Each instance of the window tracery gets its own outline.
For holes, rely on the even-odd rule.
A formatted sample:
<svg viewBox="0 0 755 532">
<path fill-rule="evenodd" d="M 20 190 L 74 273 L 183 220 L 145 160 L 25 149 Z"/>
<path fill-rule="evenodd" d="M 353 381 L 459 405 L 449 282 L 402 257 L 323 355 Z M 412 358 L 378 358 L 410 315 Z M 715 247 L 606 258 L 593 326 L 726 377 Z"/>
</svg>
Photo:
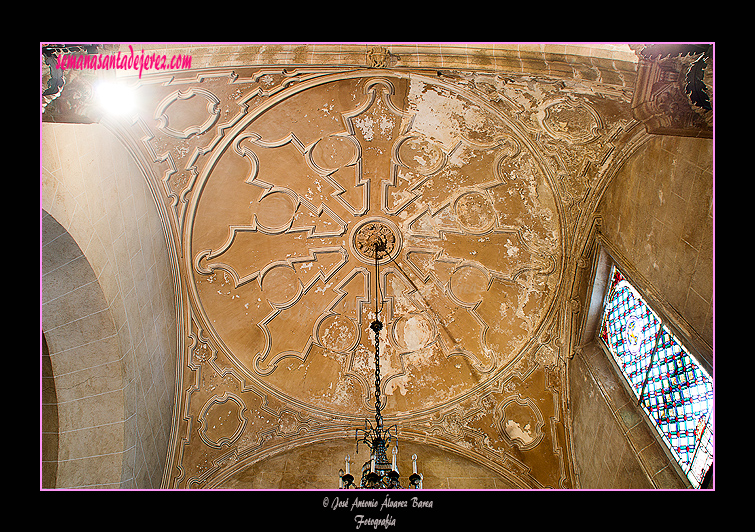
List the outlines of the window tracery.
<svg viewBox="0 0 755 532">
<path fill-rule="evenodd" d="M 713 460 L 713 383 L 711 377 L 689 354 L 679 340 L 648 305 L 639 293 L 618 269 L 613 266 L 600 327 L 599 335 L 628 383 L 640 405 L 646 413 L 694 487 L 699 488 Z"/>
</svg>

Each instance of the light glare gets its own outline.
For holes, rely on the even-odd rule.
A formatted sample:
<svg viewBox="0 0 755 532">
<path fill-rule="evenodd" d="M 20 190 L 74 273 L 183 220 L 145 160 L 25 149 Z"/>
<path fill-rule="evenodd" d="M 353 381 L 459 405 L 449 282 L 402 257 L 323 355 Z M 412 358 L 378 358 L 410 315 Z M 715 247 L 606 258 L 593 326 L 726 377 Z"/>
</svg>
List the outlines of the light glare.
<svg viewBox="0 0 755 532">
<path fill-rule="evenodd" d="M 104 111 L 112 115 L 122 116 L 127 114 L 135 108 L 135 100 L 133 91 L 129 88 L 119 84 L 107 83 L 102 83 L 97 86 L 96 92 L 98 100 Z"/>
</svg>

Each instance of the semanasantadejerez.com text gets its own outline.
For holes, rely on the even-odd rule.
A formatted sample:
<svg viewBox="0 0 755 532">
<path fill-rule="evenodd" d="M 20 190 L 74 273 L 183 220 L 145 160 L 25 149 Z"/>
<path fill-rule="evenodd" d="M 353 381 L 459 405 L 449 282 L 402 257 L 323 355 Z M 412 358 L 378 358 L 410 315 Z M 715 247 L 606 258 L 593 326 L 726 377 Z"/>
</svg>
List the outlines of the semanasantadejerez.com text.
<svg viewBox="0 0 755 532">
<path fill-rule="evenodd" d="M 90 70 L 107 69 L 130 70 L 138 70 L 140 79 L 144 71 L 153 70 L 191 69 L 191 56 L 179 54 L 169 57 L 158 52 L 145 53 L 142 48 L 141 53 L 134 53 L 133 47 L 129 45 L 129 53 L 118 52 L 107 54 L 61 54 L 57 59 L 57 68 L 61 70 L 70 69 Z"/>
</svg>

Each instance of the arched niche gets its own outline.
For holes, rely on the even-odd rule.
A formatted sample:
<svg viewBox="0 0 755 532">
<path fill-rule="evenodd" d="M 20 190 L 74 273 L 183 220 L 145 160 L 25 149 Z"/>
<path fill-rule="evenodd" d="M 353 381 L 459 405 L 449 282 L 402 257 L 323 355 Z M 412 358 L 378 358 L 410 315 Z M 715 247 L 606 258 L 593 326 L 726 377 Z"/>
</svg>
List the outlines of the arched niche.
<svg viewBox="0 0 755 532">
<path fill-rule="evenodd" d="M 48 386 L 54 387 L 57 415 L 57 438 L 49 434 L 42 442 L 43 458 L 55 457 L 56 463 L 46 465 L 56 472 L 54 484 L 44 487 L 67 488 L 118 488 L 121 484 L 124 450 L 127 443 L 124 436 L 125 409 L 123 387 L 123 370 L 116 328 L 105 296 L 91 265 L 70 233 L 49 214 L 42 210 L 41 252 L 42 296 L 41 328 L 49 356 L 49 367 L 41 373 Z M 57 452 L 45 447 L 53 444 L 57 440 Z"/>
</svg>

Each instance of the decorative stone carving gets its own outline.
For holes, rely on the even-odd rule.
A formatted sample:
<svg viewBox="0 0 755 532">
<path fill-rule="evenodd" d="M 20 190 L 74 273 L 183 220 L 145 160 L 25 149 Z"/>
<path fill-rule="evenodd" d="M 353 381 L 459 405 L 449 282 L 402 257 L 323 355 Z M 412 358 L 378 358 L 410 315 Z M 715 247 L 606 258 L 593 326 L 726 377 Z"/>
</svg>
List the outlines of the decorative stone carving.
<svg viewBox="0 0 755 532">
<path fill-rule="evenodd" d="M 368 66 L 375 68 L 384 68 L 388 67 L 391 58 L 391 54 L 386 47 L 377 46 L 369 49 L 366 54 Z"/>
<path fill-rule="evenodd" d="M 671 56 L 667 53 L 653 58 L 641 57 L 638 69 L 637 83 L 632 104 L 632 110 L 635 118 L 643 123 L 649 133 L 707 138 L 713 138 L 713 110 L 694 105 L 690 99 L 689 78 L 696 79 L 696 70 L 702 70 L 700 59 L 679 53 Z M 698 82 L 704 87 L 696 90 L 703 95 L 710 90 L 700 78 Z M 699 75 L 704 78 L 704 74 Z"/>
<path fill-rule="evenodd" d="M 359 259 L 368 264 L 385 263 L 401 251 L 401 234 L 397 226 L 388 220 L 377 218 L 370 218 L 356 225 L 351 239 L 352 247 Z"/>
<path fill-rule="evenodd" d="M 510 442 L 521 450 L 529 450 L 538 445 L 543 438 L 542 429 L 544 425 L 542 415 L 532 399 L 516 396 L 504 401 L 497 408 L 495 416 L 500 433 L 506 437 Z"/>
<path fill-rule="evenodd" d="M 204 89 L 191 88 L 184 91 L 179 90 L 174 92 L 160 102 L 155 112 L 154 118 L 158 121 L 157 129 L 172 137 L 179 139 L 186 139 L 194 135 L 200 135 L 205 132 L 216 123 L 219 117 L 219 101 L 215 95 Z M 200 97 L 207 101 L 205 102 L 207 118 L 200 124 L 186 124 L 182 130 L 177 130 L 170 125 L 170 115 L 169 108 L 179 102 L 188 101 L 192 101 L 196 96 L 198 101 Z"/>
<path fill-rule="evenodd" d="M 247 421 L 244 415 L 245 407 L 241 399 L 232 395 L 225 394 L 221 397 L 214 397 L 201 409 L 199 418 L 200 424 L 199 433 L 203 441 L 211 447 L 220 448 L 229 446 L 240 436 L 244 429 Z"/>
<path fill-rule="evenodd" d="M 42 122 L 72 123 L 98 123 L 102 117 L 102 113 L 94 103 L 94 83 L 101 77 L 95 72 L 70 68 L 63 70 L 57 68 L 57 60 L 62 55 L 87 55 L 107 52 L 113 49 L 118 45 L 77 45 L 49 44 L 42 47 Z"/>
<path fill-rule="evenodd" d="M 77 123 L 97 123 L 102 117 L 102 113 L 95 104 L 93 84 L 96 78 L 86 72 L 70 70 L 65 73 L 65 84 L 61 87 L 60 92 L 55 95 L 54 99 L 46 100 L 42 118 L 44 122 Z"/>
</svg>

